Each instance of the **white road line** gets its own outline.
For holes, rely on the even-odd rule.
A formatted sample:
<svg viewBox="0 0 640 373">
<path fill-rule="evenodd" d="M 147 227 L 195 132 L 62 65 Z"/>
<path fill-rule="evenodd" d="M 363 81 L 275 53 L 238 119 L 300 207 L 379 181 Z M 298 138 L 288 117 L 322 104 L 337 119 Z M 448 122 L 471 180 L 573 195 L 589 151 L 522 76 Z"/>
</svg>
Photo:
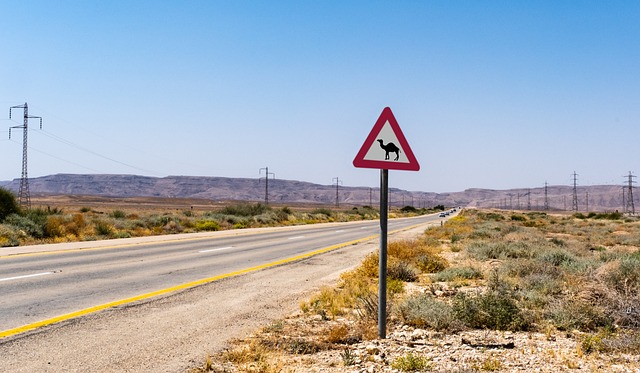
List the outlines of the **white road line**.
<svg viewBox="0 0 640 373">
<path fill-rule="evenodd" d="M 370 227 L 362 227 L 359 229 L 370 229 Z"/>
<path fill-rule="evenodd" d="M 346 231 L 344 230 L 339 230 L 335 231 L 335 233 L 341 233 Z"/>
<path fill-rule="evenodd" d="M 42 273 L 30 274 L 28 275 L 18 276 L 6 278 L 0 278 L 0 282 L 5 281 L 15 280 L 20 279 L 28 278 L 40 276 L 47 275 L 55 273 L 56 272 L 44 272 Z"/>
<path fill-rule="evenodd" d="M 212 249 L 202 250 L 198 252 L 200 253 L 205 253 L 218 251 L 227 250 L 233 248 L 233 246 L 228 246 L 230 247 L 225 247 Z"/>
<path fill-rule="evenodd" d="M 289 237 L 288 239 L 290 240 L 301 239 L 305 237 L 306 236 L 296 236 L 294 237 Z"/>
</svg>

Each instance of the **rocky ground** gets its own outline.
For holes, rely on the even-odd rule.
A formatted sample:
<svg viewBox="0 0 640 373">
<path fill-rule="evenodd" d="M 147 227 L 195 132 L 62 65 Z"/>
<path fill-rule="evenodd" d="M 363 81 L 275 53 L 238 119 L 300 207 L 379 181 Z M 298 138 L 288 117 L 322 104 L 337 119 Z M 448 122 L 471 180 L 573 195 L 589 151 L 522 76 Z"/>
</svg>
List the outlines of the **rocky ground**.
<svg viewBox="0 0 640 373">
<path fill-rule="evenodd" d="M 581 349 L 577 333 L 538 333 L 471 330 L 453 334 L 442 333 L 410 327 L 397 322 L 392 325 L 386 339 L 375 338 L 361 341 L 349 341 L 349 335 L 353 330 L 364 327 L 350 318 L 325 319 L 320 315 L 312 315 L 298 312 L 282 320 L 271 324 L 247 338 L 235 341 L 229 350 L 212 358 L 209 362 L 211 372 L 351 372 L 355 373 L 419 371 L 450 372 L 479 372 L 488 371 L 511 372 L 563 372 L 576 371 L 599 372 L 640 372 L 640 356 L 623 354 L 608 355 L 584 353 Z M 243 354 L 243 358 L 236 358 L 235 362 L 222 362 L 235 354 Z M 370 331 L 375 335 L 375 324 Z M 346 330 L 346 334 L 341 335 L 340 330 Z M 243 361 L 247 357 L 255 361 Z"/>
<path fill-rule="evenodd" d="M 298 311 L 285 318 L 265 326 L 248 337 L 233 341 L 226 350 L 210 357 L 204 365 L 195 371 L 232 372 L 348 372 L 352 373 L 429 371 L 436 372 L 571 372 L 575 371 L 598 372 L 640 372 L 640 351 L 604 353 L 585 350 L 585 341 L 596 336 L 578 331 L 561 331 L 552 327 L 525 332 L 462 329 L 456 332 L 439 332 L 405 325 L 393 312 L 389 318 L 387 338 L 378 339 L 376 313 L 354 310 L 346 315 L 333 317 L 307 309 Z M 457 291 L 443 283 L 436 286 L 427 279 L 405 284 L 405 291 L 413 293 L 428 293 L 442 299 Z M 460 260 L 459 253 L 448 251 L 443 253 L 451 263 Z"/>
</svg>

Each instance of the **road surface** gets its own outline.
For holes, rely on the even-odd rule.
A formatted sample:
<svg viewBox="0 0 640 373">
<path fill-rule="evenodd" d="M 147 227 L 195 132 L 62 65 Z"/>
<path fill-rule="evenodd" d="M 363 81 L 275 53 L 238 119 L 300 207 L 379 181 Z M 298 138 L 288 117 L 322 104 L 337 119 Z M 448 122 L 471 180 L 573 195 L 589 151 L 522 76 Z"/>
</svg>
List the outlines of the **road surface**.
<svg viewBox="0 0 640 373">
<path fill-rule="evenodd" d="M 166 366 L 156 371 L 180 371 L 188 361 L 197 364 L 198 360 L 190 350 L 201 350 L 200 360 L 231 336 L 244 331 L 297 306 L 296 300 L 305 292 L 356 264 L 377 246 L 378 220 L 293 227 L 282 229 L 265 229 L 190 235 L 165 236 L 154 239 L 137 239 L 65 245 L 16 248 L 0 251 L 0 332 L 6 335 L 0 342 L 0 370 L 84 371 L 88 363 L 101 365 L 105 371 L 137 371 L 143 367 L 154 367 L 154 361 L 167 361 Z M 419 224 L 439 224 L 440 219 L 434 216 L 390 220 L 390 230 L 399 230 Z M 64 317 L 39 329 L 21 327 L 105 304 L 112 306 L 81 313 L 82 317 Z M 175 356 L 177 345 L 190 345 L 196 341 L 199 347 L 187 349 Z M 333 249 L 329 253 L 301 260 L 301 256 L 312 254 L 326 248 Z M 247 269 L 254 269 L 247 275 L 219 280 L 229 274 L 237 274 Z M 104 358 L 88 357 L 96 350 L 106 350 Z M 292 264 L 281 266 L 288 258 L 297 258 Z M 354 245 L 354 241 L 365 239 L 370 243 Z M 227 329 L 231 330 L 215 337 L 205 331 L 216 334 Z M 204 286 L 193 285 L 203 280 Z M 19 333 L 6 333 L 18 329 Z"/>
</svg>

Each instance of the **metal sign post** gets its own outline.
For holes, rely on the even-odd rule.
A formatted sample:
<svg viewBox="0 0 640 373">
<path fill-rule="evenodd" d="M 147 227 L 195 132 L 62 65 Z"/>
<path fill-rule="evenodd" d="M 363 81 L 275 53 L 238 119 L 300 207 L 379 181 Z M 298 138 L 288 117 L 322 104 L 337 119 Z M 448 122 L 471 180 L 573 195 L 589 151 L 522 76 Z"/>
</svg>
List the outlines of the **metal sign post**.
<svg viewBox="0 0 640 373">
<path fill-rule="evenodd" d="M 381 114 L 367 138 L 353 161 L 354 167 L 380 169 L 380 241 L 379 264 L 379 291 L 378 314 L 378 332 L 381 339 L 386 338 L 387 282 L 387 244 L 388 222 L 388 173 L 389 169 L 399 170 L 418 171 L 420 166 L 402 132 L 390 108 L 386 107 Z"/>
<path fill-rule="evenodd" d="M 386 321 L 387 295 L 386 291 L 387 287 L 387 244 L 388 222 L 388 169 L 380 169 L 380 188 L 381 192 L 380 197 L 380 241 L 379 264 L 379 283 L 378 330 L 379 336 L 382 340 L 386 338 Z"/>
</svg>

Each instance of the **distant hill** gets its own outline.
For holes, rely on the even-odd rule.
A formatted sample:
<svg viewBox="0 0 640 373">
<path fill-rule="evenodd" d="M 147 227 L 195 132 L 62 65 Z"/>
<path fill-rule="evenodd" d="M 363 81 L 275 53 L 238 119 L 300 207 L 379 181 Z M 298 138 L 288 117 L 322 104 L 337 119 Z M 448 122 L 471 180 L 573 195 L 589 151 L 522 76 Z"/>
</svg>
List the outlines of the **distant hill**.
<svg viewBox="0 0 640 373">
<path fill-rule="evenodd" d="M 149 197 L 194 198 L 217 200 L 263 201 L 265 193 L 265 180 L 242 178 L 187 176 L 170 176 L 161 178 L 131 175 L 87 174 L 57 174 L 30 179 L 29 185 L 31 194 L 66 195 L 92 195 L 114 197 Z M 440 204 L 447 206 L 489 207 L 512 209 L 542 209 L 545 201 L 543 187 L 504 190 L 497 190 L 472 188 L 461 192 L 439 193 L 390 189 L 390 203 L 395 206 L 411 205 L 415 207 L 429 207 Z M 336 204 L 336 187 L 331 185 L 323 185 L 300 181 L 275 179 L 269 181 L 269 201 L 280 203 L 303 203 Z M 587 203 L 585 196 L 589 196 L 589 211 L 623 211 L 622 186 L 608 185 L 578 187 L 578 206 L 580 211 L 586 211 Z M 339 186 L 340 203 L 352 205 L 378 205 L 379 188 Z M 547 191 L 548 206 L 553 210 L 572 210 L 573 188 L 569 186 L 548 186 Z M 0 183 L 3 187 L 18 192 L 20 180 L 15 178 L 13 181 Z"/>
</svg>

